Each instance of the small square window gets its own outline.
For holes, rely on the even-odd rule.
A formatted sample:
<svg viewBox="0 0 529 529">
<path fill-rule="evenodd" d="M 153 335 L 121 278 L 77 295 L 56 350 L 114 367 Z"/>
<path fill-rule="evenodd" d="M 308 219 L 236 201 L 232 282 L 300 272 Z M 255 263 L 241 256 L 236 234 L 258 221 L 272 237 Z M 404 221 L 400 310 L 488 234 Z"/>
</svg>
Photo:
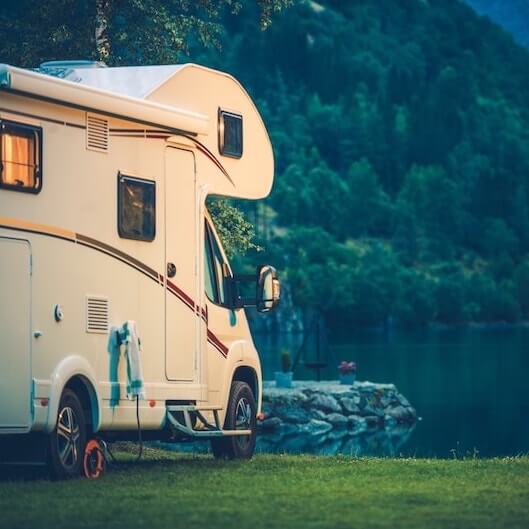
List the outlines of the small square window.
<svg viewBox="0 0 529 529">
<path fill-rule="evenodd" d="M 118 174 L 118 230 L 120 237 L 125 238 L 144 241 L 152 241 L 155 237 L 155 183 L 156 182 Z"/>
<path fill-rule="evenodd" d="M 8 121 L 0 121 L 0 187 L 18 191 L 37 193 L 41 190 L 42 183 L 41 157 L 42 149 L 42 128 Z"/>
<path fill-rule="evenodd" d="M 223 155 L 238 158 L 242 158 L 243 148 L 243 125 L 242 116 L 234 113 L 229 112 L 219 109 L 219 152 Z"/>
</svg>

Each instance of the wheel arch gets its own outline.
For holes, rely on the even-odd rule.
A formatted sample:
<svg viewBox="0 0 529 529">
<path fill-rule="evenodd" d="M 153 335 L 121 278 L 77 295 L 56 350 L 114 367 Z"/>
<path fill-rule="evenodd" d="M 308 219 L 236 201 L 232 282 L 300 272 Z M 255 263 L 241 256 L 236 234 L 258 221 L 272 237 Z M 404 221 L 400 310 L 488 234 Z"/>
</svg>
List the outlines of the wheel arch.
<svg viewBox="0 0 529 529">
<path fill-rule="evenodd" d="M 73 389 L 80 399 L 84 409 L 88 410 L 91 422 L 90 428 L 93 433 L 98 430 L 100 426 L 101 414 L 100 416 L 101 405 L 99 396 L 96 390 L 95 374 L 90 364 L 86 358 L 78 355 L 70 355 L 65 358 L 58 364 L 53 373 L 51 379 L 51 389 L 49 405 L 48 418 L 45 431 L 50 434 L 54 429 L 56 424 L 58 409 L 61 396 L 65 388 Z"/>
<path fill-rule="evenodd" d="M 85 413 L 85 417 L 87 421 L 88 434 L 93 434 L 96 430 L 99 423 L 99 412 L 95 390 L 90 381 L 84 375 L 75 375 L 67 381 L 64 389 L 70 389 L 76 394 L 80 401 L 83 409 Z"/>
<path fill-rule="evenodd" d="M 227 392 L 224 408 L 224 412 L 225 412 L 229 399 L 231 388 L 231 384 L 235 381 L 245 382 L 250 386 L 255 398 L 257 410 L 257 414 L 260 415 L 262 410 L 262 380 L 260 379 L 259 372 L 254 366 L 248 365 L 239 365 L 234 370 L 231 378 L 230 385 Z"/>
<path fill-rule="evenodd" d="M 256 402 L 258 401 L 259 397 L 259 385 L 257 373 L 253 367 L 245 365 L 241 366 L 238 366 L 235 370 L 232 377 L 232 382 L 237 381 L 246 382 L 250 387 L 254 395 Z"/>
</svg>

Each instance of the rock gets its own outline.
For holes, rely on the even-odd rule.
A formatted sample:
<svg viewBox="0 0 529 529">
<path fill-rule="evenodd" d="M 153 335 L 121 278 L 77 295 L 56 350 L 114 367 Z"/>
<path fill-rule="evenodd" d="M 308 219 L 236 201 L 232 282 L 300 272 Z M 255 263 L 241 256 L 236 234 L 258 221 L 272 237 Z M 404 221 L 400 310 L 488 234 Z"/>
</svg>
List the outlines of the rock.
<svg viewBox="0 0 529 529">
<path fill-rule="evenodd" d="M 273 413 L 274 415 L 287 422 L 299 423 L 303 423 L 307 422 L 313 418 L 313 413 L 306 409 L 295 405 L 285 406 L 275 407 Z"/>
<path fill-rule="evenodd" d="M 409 421 L 413 416 L 413 414 L 409 408 L 405 408 L 402 406 L 396 406 L 396 407 L 388 410 L 387 415 L 394 418 L 398 422 L 405 422 Z"/>
<path fill-rule="evenodd" d="M 357 402 L 357 400 L 352 398 L 345 397 L 340 400 L 340 404 L 341 404 L 344 411 L 349 415 L 359 415 L 361 411 L 359 405 L 358 407 L 359 398 Z"/>
<path fill-rule="evenodd" d="M 386 408 L 390 407 L 393 403 L 398 403 L 398 401 L 396 398 L 395 394 L 392 392 L 388 392 L 388 393 L 381 396 L 380 401 L 380 405 L 382 408 Z"/>
<path fill-rule="evenodd" d="M 309 401 L 310 405 L 323 411 L 341 413 L 342 409 L 335 398 L 331 396 L 319 393 L 315 393 Z"/>
<path fill-rule="evenodd" d="M 261 422 L 261 428 L 265 431 L 271 431 L 276 430 L 280 428 L 282 424 L 282 421 L 277 417 L 270 417 Z"/>
<path fill-rule="evenodd" d="M 358 400 L 358 406 L 362 411 L 367 405 L 367 398 L 364 396 L 360 396 Z"/>
<path fill-rule="evenodd" d="M 416 419 L 415 411 L 393 385 L 359 382 L 352 386 L 344 386 L 334 382 L 294 381 L 294 388 L 276 388 L 272 382 L 264 382 L 263 408 L 267 414 L 265 419 L 259 426 L 266 440 L 266 447 L 275 446 L 274 451 L 305 451 L 314 452 L 325 450 L 324 446 L 330 446 L 334 450 L 338 442 L 343 443 L 346 451 L 361 450 L 365 453 L 376 453 L 377 439 L 386 446 L 385 452 L 392 453 L 393 447 L 405 441 L 404 432 L 395 433 L 400 427 L 409 429 Z M 348 438 L 357 439 L 354 443 L 345 443 Z M 370 440 L 368 446 L 366 440 L 368 436 Z M 397 436 L 393 442 L 393 434 Z"/>
<path fill-rule="evenodd" d="M 385 415 L 384 418 L 384 425 L 385 429 L 391 429 L 395 428 L 397 424 L 397 420 L 393 417 L 389 415 Z"/>
<path fill-rule="evenodd" d="M 300 426 L 300 431 L 311 435 L 316 436 L 322 435 L 332 430 L 332 425 L 327 422 L 320 420 L 316 419 L 312 419 L 309 423 Z"/>
<path fill-rule="evenodd" d="M 327 439 L 333 439 L 331 440 L 340 439 L 352 435 L 352 433 L 349 429 L 345 428 L 334 428 L 334 429 L 330 431 L 327 435 Z M 348 421 L 346 427 L 349 423 Z"/>
<path fill-rule="evenodd" d="M 318 409 L 314 409 L 312 412 L 313 418 L 319 419 L 325 421 L 327 417 L 328 414 Z"/>
<path fill-rule="evenodd" d="M 383 425 L 383 417 L 374 415 L 364 416 L 368 429 L 374 429 L 378 428 Z"/>
<path fill-rule="evenodd" d="M 384 411 L 382 408 L 371 406 L 373 405 L 366 405 L 366 407 L 362 409 L 361 415 L 366 416 L 372 416 L 383 417 L 384 415 Z"/>
<path fill-rule="evenodd" d="M 366 419 L 361 417 L 355 416 L 350 416 L 348 419 L 348 423 L 351 435 L 356 435 L 361 433 L 367 430 L 367 423 Z"/>
<path fill-rule="evenodd" d="M 411 405 L 406 397 L 400 394 L 398 394 L 397 399 L 400 404 L 404 407 L 409 408 L 411 408 Z"/>
<path fill-rule="evenodd" d="M 332 413 L 326 416 L 326 421 L 336 427 L 346 427 L 348 423 L 348 419 L 344 415 L 337 413 Z"/>
<path fill-rule="evenodd" d="M 284 436 L 293 435 L 297 435 L 302 431 L 301 429 L 301 425 L 297 423 L 282 423 L 280 430 L 280 433 Z"/>
</svg>

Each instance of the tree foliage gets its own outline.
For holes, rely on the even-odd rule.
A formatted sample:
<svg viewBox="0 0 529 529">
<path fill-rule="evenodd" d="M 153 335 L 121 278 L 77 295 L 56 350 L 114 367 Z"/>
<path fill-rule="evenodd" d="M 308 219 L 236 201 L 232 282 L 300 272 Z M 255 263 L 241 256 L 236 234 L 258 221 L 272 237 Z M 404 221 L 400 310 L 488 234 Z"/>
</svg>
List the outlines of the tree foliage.
<svg viewBox="0 0 529 529">
<path fill-rule="evenodd" d="M 110 66 L 176 63 L 182 54 L 188 52 L 191 44 L 220 46 L 223 29 L 222 19 L 226 14 L 237 15 L 244 4 L 237 0 L 51 0 L 37 3 L 30 0 L 3 0 L 0 4 L 0 54 L 4 62 L 23 67 L 37 67 L 42 61 L 76 59 L 105 60 Z M 265 29 L 270 25 L 273 15 L 290 4 L 292 0 L 255 0 L 256 16 L 260 28 Z"/>
<path fill-rule="evenodd" d="M 84 59 L 101 60 L 112 66 L 175 63 L 188 52 L 191 45 L 220 47 L 223 30 L 223 17 L 227 15 L 236 16 L 244 5 L 238 0 L 50 0 L 36 4 L 29 0 L 4 0 L 0 5 L 0 61 L 23 67 L 36 67 L 42 62 L 52 60 Z M 241 213 L 224 201 L 211 203 L 212 214 L 229 255 L 260 248 L 252 242 L 253 230 Z M 255 0 L 255 20 L 262 31 L 270 25 L 273 15 L 290 4 L 292 0 Z"/>
<path fill-rule="evenodd" d="M 529 317 L 529 75 L 529 54 L 493 24 L 457 0 L 357 0 L 353 2 L 322 0 L 315 2 L 300 2 L 280 16 L 266 33 L 256 33 L 251 21 L 255 19 L 255 9 L 247 8 L 236 18 L 226 17 L 228 33 L 223 50 L 196 53 L 198 59 L 237 74 L 258 101 L 273 141 L 276 157 L 276 183 L 268 204 L 277 214 L 272 235 L 264 240 L 269 259 L 276 263 L 290 283 L 297 306 L 318 306 L 333 326 L 378 325 L 393 321 L 409 326 L 437 323 L 512 321 Z"/>
<path fill-rule="evenodd" d="M 253 225 L 247 220 L 239 209 L 231 205 L 226 200 L 208 199 L 208 209 L 214 221 L 218 234 L 222 241 L 223 245 L 228 257 L 233 257 L 236 255 L 243 255 L 250 250 L 259 251 L 263 249 L 253 242 L 255 235 Z"/>
<path fill-rule="evenodd" d="M 32 67 L 45 59 L 104 58 L 112 65 L 175 62 L 187 52 L 193 60 L 233 73 L 252 92 L 271 134 L 276 160 L 276 185 L 265 206 L 243 204 L 239 207 L 255 221 L 257 234 L 267 253 L 258 259 L 274 261 L 290 284 L 297 305 L 318 307 L 333 326 L 378 325 L 396 321 L 406 326 L 440 323 L 511 321 L 529 318 L 529 52 L 514 44 L 511 37 L 458 0 L 321 0 L 317 1 L 257 0 L 253 2 L 165 0 L 51 0 L 36 7 L 29 0 L 7 1 L 0 6 L 1 52 L 3 62 Z M 226 202 L 213 207 L 220 233 L 228 244 L 251 250 L 249 228 Z M 294 3 L 264 32 L 274 12 L 290 3 Z"/>
</svg>

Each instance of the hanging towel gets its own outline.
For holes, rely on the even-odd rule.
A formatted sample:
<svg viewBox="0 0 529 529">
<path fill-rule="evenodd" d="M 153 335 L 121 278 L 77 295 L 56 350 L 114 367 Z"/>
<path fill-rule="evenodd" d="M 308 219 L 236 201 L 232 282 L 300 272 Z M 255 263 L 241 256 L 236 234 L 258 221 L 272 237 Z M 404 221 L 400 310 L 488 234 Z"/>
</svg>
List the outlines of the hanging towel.
<svg viewBox="0 0 529 529">
<path fill-rule="evenodd" d="M 118 376 L 118 368 L 119 362 L 121 341 L 120 332 L 120 328 L 115 325 L 110 328 L 107 349 L 110 356 L 109 363 L 110 398 L 110 406 L 114 407 L 119 404 L 120 396 L 120 388 Z"/>
<path fill-rule="evenodd" d="M 110 355 L 109 375 L 110 385 L 110 405 L 113 407 L 119 404 L 120 396 L 120 387 L 118 377 L 118 368 L 121 350 L 121 345 L 125 345 L 125 355 L 127 363 L 127 398 L 130 400 L 135 400 L 137 396 L 141 399 L 145 399 L 144 387 L 141 362 L 141 344 L 137 330 L 136 322 L 128 320 L 120 327 L 113 326 L 110 330 L 107 349 Z"/>
<path fill-rule="evenodd" d="M 125 352 L 127 360 L 127 398 L 134 401 L 137 396 L 141 399 L 145 399 L 144 387 L 141 360 L 141 344 L 137 330 L 137 326 L 135 321 L 129 320 L 123 324 L 121 340 L 126 346 Z"/>
</svg>

